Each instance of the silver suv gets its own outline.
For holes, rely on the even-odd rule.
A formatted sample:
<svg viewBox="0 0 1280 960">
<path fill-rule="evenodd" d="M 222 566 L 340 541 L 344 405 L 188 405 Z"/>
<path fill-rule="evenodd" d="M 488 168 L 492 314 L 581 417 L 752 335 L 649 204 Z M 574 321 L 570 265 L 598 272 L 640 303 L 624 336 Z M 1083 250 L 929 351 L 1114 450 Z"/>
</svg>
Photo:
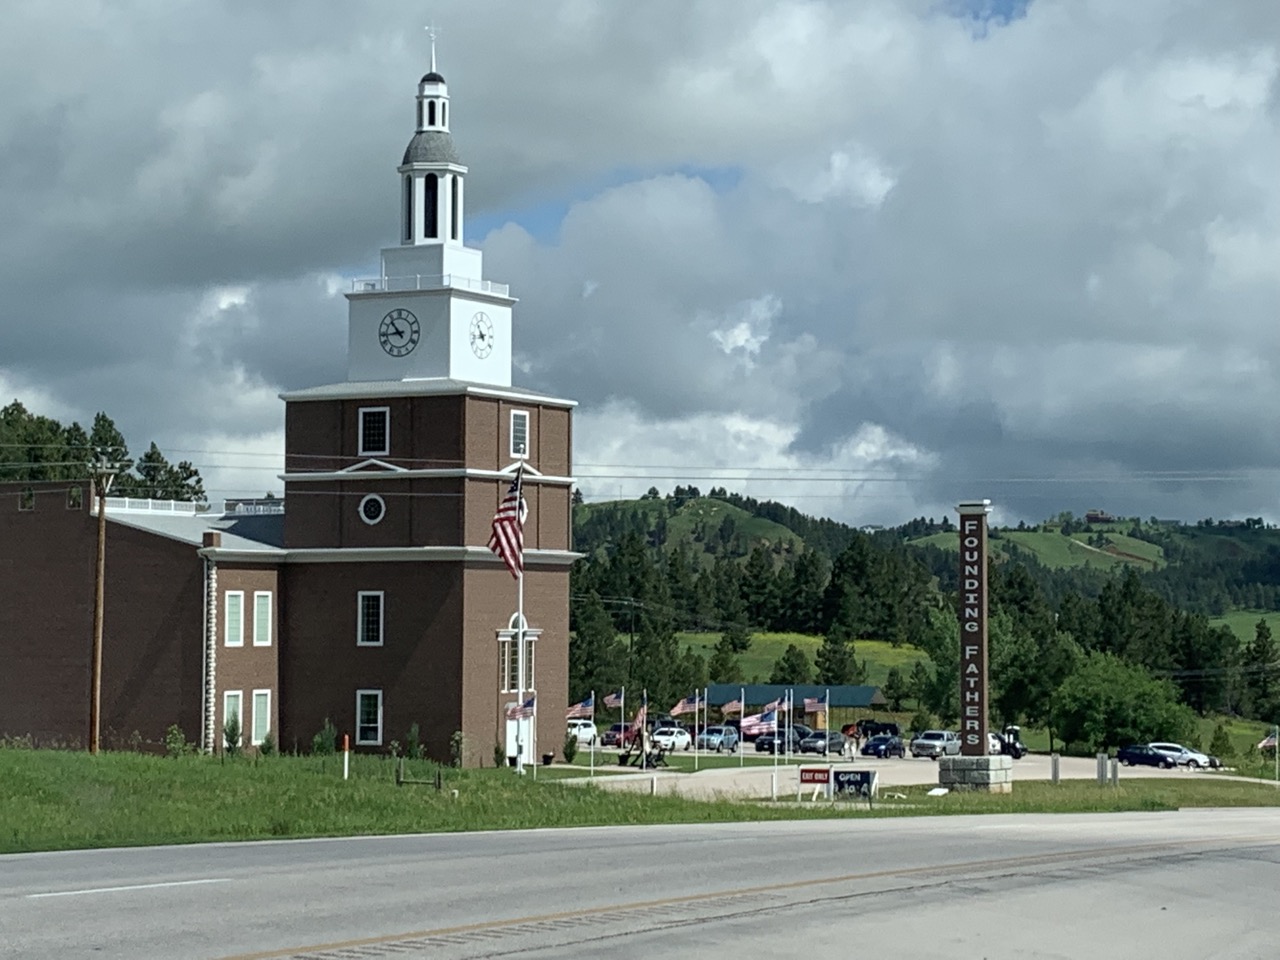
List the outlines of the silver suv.
<svg viewBox="0 0 1280 960">
<path fill-rule="evenodd" d="M 1207 768 L 1212 765 L 1210 758 L 1201 752 L 1192 750 L 1180 744 L 1167 742 L 1152 742 L 1147 745 L 1172 759 L 1175 764 L 1193 769 Z"/>
<path fill-rule="evenodd" d="M 945 755 L 959 755 L 961 746 L 958 735 L 952 731 L 934 730 L 928 730 L 920 733 L 910 742 L 910 749 L 913 757 L 926 757 L 937 759 Z"/>
</svg>

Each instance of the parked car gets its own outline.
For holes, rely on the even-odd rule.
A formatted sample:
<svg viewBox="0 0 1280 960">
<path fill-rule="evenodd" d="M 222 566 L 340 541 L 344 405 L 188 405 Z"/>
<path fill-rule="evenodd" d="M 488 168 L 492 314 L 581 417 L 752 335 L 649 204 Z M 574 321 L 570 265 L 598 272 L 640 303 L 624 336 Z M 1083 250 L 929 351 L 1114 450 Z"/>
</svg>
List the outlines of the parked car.
<svg viewBox="0 0 1280 960">
<path fill-rule="evenodd" d="M 1145 765 L 1169 769 L 1177 765 L 1171 756 L 1148 745 L 1129 745 L 1119 749 L 1115 755 L 1120 764 L 1127 766 L 1136 765 Z"/>
<path fill-rule="evenodd" d="M 862 755 L 884 758 L 896 756 L 902 758 L 906 756 L 906 747 L 900 736 L 888 734 L 880 734 L 870 738 L 862 747 L 860 751 Z"/>
<path fill-rule="evenodd" d="M 849 742 L 842 732 L 831 730 L 814 731 L 799 742 L 799 753 L 814 753 L 829 756 L 834 755 L 843 757 L 849 752 L 850 746 Z"/>
<path fill-rule="evenodd" d="M 757 752 L 777 753 L 790 752 L 798 752 L 800 742 L 814 731 L 804 724 L 795 724 L 777 733 L 768 733 L 762 734 L 756 738 L 755 747 Z"/>
<path fill-rule="evenodd" d="M 1150 742 L 1148 746 L 1171 757 L 1176 765 L 1194 769 L 1208 768 L 1214 765 L 1211 759 L 1207 754 L 1192 750 L 1180 744 L 1168 742 Z"/>
<path fill-rule="evenodd" d="M 598 740 L 598 729 L 592 720 L 579 718 L 567 720 L 567 733 L 575 734 L 578 744 L 591 746 Z"/>
<path fill-rule="evenodd" d="M 616 747 L 624 749 L 629 748 L 635 736 L 634 726 L 630 724 L 614 723 L 609 729 L 605 731 L 601 738 L 601 744 L 605 746 Z"/>
<path fill-rule="evenodd" d="M 913 757 L 928 757 L 936 760 L 945 755 L 959 755 L 961 744 L 957 734 L 951 731 L 935 730 L 926 730 L 917 735 L 911 742 L 910 749 Z"/>
<path fill-rule="evenodd" d="M 737 749 L 739 742 L 738 730 L 726 724 L 708 727 L 696 737 L 696 743 L 699 749 L 718 752 L 733 751 Z"/>
<path fill-rule="evenodd" d="M 880 735 L 901 736 L 901 730 L 897 723 L 889 721 L 882 721 L 863 717 L 854 723 L 843 726 L 840 731 L 848 738 L 856 738 L 864 740 Z"/>
<path fill-rule="evenodd" d="M 652 742 L 656 745 L 667 751 L 691 749 L 693 741 L 690 732 L 682 727 L 663 726 L 655 729 L 652 735 Z"/>
</svg>

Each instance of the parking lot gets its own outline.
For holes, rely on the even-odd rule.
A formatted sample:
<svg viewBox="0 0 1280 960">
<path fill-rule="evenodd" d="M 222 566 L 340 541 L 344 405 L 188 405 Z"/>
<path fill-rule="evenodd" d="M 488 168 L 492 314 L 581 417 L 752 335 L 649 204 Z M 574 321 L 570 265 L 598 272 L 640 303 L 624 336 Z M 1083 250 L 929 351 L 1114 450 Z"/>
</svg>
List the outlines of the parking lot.
<svg viewBox="0 0 1280 960">
<path fill-rule="evenodd" d="M 594 778 L 594 783 L 604 789 L 649 792 L 656 786 L 659 793 L 679 795 L 696 799 L 737 798 L 757 798 L 771 796 L 775 768 L 771 763 L 709 769 L 693 773 L 675 772 L 665 769 L 641 771 L 626 774 L 604 773 Z M 859 756 L 855 759 L 832 760 L 839 765 L 878 771 L 879 788 L 882 794 L 895 786 L 936 785 L 938 774 L 937 762 L 926 759 L 879 759 Z M 823 757 L 811 756 L 805 760 L 778 764 L 776 768 L 778 794 L 795 796 L 799 782 L 800 765 L 822 765 L 827 762 Z M 1046 755 L 1029 755 L 1013 763 L 1014 780 L 1050 780 L 1050 757 Z M 1064 779 L 1092 779 L 1097 776 L 1095 758 L 1060 757 L 1060 776 Z M 1161 778 L 1217 775 L 1183 769 L 1165 770 L 1153 767 L 1121 767 L 1120 778 Z M 616 756 L 615 751 L 605 750 L 597 754 L 602 768 L 614 764 Z"/>
</svg>

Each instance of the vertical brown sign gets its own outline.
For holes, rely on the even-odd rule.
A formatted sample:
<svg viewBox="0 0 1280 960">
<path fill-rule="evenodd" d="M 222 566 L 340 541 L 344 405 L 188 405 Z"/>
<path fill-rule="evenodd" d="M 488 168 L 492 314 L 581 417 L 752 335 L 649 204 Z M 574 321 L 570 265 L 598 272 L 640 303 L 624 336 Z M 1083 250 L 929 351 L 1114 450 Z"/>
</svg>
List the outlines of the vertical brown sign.
<svg viewBox="0 0 1280 960">
<path fill-rule="evenodd" d="M 960 538 L 961 573 L 959 585 L 961 753 L 967 756 L 982 756 L 988 753 L 988 676 L 987 517 L 990 511 L 990 500 L 961 502 L 958 506 Z"/>
</svg>

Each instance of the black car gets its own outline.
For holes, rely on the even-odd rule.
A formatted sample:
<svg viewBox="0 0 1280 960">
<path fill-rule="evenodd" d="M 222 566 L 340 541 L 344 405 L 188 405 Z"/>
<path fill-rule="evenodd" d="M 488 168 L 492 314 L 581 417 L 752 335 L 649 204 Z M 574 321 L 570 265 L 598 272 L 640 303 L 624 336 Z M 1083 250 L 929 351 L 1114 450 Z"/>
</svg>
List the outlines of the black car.
<svg viewBox="0 0 1280 960">
<path fill-rule="evenodd" d="M 1176 766 L 1174 759 L 1169 755 L 1146 745 L 1129 745 L 1119 749 L 1116 754 L 1116 759 L 1123 765 L 1145 765 L 1169 769 Z"/>
<path fill-rule="evenodd" d="M 870 738 L 860 751 L 862 755 L 884 758 L 896 756 L 902 758 L 906 756 L 906 747 L 900 736 L 888 734 L 880 734 Z"/>
<path fill-rule="evenodd" d="M 777 753 L 789 752 L 794 753 L 799 752 L 800 742 L 812 733 L 812 729 L 803 724 L 796 724 L 777 733 L 768 733 L 762 734 L 756 738 L 755 745 L 756 752 Z"/>
</svg>

